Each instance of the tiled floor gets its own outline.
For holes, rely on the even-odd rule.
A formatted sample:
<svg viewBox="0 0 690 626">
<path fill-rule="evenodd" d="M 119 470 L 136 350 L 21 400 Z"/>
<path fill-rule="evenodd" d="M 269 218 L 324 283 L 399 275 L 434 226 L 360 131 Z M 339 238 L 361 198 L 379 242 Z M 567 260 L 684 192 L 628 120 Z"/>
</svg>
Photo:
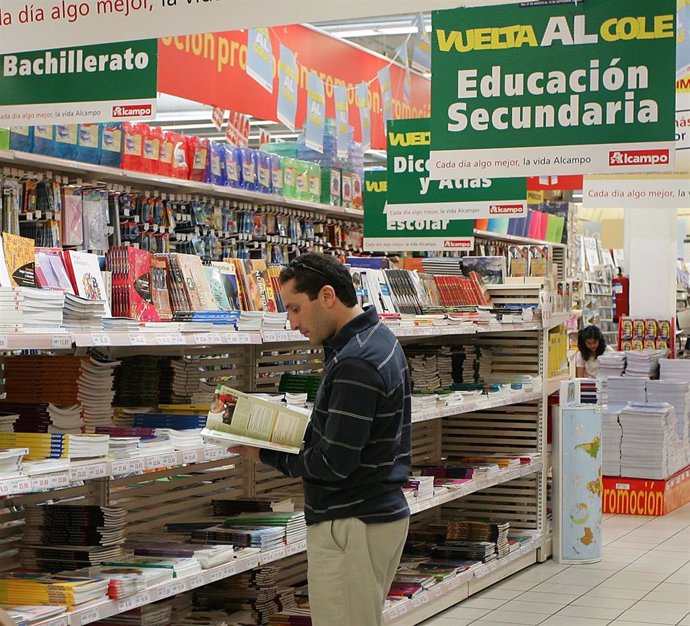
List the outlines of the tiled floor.
<svg viewBox="0 0 690 626">
<path fill-rule="evenodd" d="M 606 516 L 603 525 L 604 541 L 603 558 L 600 563 L 589 565 L 560 565 L 551 561 L 533 566 L 492 587 L 425 622 L 424 626 L 503 626 L 507 624 L 553 626 L 655 626 L 669 625 L 690 626 L 690 503 L 675 512 L 660 518 L 632 516 Z"/>
</svg>

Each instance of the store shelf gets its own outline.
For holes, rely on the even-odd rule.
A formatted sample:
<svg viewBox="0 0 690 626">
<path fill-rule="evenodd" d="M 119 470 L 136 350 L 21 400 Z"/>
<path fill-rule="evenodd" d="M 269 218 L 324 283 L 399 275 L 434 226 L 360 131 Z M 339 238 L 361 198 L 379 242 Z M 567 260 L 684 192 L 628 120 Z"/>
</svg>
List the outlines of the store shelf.
<svg viewBox="0 0 690 626">
<path fill-rule="evenodd" d="M 116 332 L 74 333 L 73 340 L 78 347 L 114 347 L 137 346 L 198 346 L 221 345 L 245 345 L 262 343 L 260 332 L 252 333 L 232 331 L 226 332 L 168 332 L 142 330 L 128 333 Z"/>
<path fill-rule="evenodd" d="M 569 380 L 571 378 L 569 374 L 564 374 L 564 375 L 557 377 L 552 378 L 547 381 L 546 388 L 546 395 L 549 396 L 554 393 L 560 390 L 560 386 L 562 382 Z"/>
<path fill-rule="evenodd" d="M 394 624 L 398 626 L 413 626 L 471 596 L 473 584 L 480 583 L 487 579 L 491 579 L 491 585 L 536 562 L 537 550 L 542 546 L 542 539 L 538 538 L 527 542 L 518 549 L 501 559 L 472 568 L 438 584 L 410 599 L 398 602 L 384 611 L 383 622 Z"/>
<path fill-rule="evenodd" d="M 527 402 L 536 401 L 542 398 L 543 392 L 541 388 L 536 391 L 509 391 L 505 393 L 500 392 L 481 397 L 476 400 L 471 400 L 465 403 L 458 405 L 413 413 L 412 418 L 412 422 L 414 423 L 438 419 L 479 411 Z"/>
<path fill-rule="evenodd" d="M 40 623 L 40 626 L 80 626 L 97 621 L 167 598 L 175 596 L 179 594 L 253 569 L 263 564 L 281 559 L 306 550 L 306 540 L 288 545 L 284 548 L 263 554 L 255 553 L 245 558 L 237 558 L 230 562 L 210 569 L 204 570 L 200 573 L 175 579 L 152 587 L 135 595 L 118 600 L 108 600 L 97 604 L 89 603 L 87 607 L 77 608 L 69 613 L 58 618 Z"/>
<path fill-rule="evenodd" d="M 546 245 L 564 248 L 566 244 L 549 242 L 544 240 L 540 240 L 522 237 L 475 229 L 474 234 L 476 238 L 492 239 L 511 243 L 531 245 Z"/>
<path fill-rule="evenodd" d="M 500 471 L 493 476 L 471 481 L 456 489 L 451 489 L 446 492 L 433 497 L 416 502 L 410 503 L 410 511 L 412 515 L 428 510 L 464 497 L 473 493 L 542 471 L 543 464 L 541 460 L 536 460 L 531 463 L 507 470 Z"/>
<path fill-rule="evenodd" d="M 0 496 L 13 496 L 71 487 L 84 481 L 102 478 L 116 478 L 131 474 L 179 466 L 211 462 L 233 457 L 221 446 L 207 445 L 201 448 L 187 450 L 164 454 L 159 453 L 132 458 L 115 460 L 102 458 L 85 461 L 72 461 L 68 470 L 32 476 L 24 476 L 12 478 L 0 478 Z"/>
<path fill-rule="evenodd" d="M 208 184 L 200 182 L 161 176 L 62 159 L 41 155 L 9 150 L 0 152 L 0 162 L 7 166 L 21 168 L 31 167 L 41 171 L 52 170 L 77 176 L 89 181 L 98 180 L 122 185 L 141 186 L 151 189 L 158 189 L 170 193 L 175 193 L 212 196 L 221 199 L 227 199 L 251 202 L 260 206 L 276 206 L 293 208 L 354 221 L 363 221 L 363 211 L 359 210 L 291 199 L 279 196 Z"/>
</svg>

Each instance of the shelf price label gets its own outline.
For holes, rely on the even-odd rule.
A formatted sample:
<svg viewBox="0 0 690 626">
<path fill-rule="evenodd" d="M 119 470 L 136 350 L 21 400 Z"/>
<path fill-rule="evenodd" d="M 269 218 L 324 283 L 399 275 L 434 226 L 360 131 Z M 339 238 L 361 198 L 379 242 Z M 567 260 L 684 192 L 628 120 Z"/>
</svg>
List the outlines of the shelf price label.
<svg viewBox="0 0 690 626">
<path fill-rule="evenodd" d="M 149 591 L 145 591 L 133 596 L 123 599 L 118 602 L 118 612 L 123 612 L 135 609 L 151 602 L 151 599 Z"/>
<path fill-rule="evenodd" d="M 110 335 L 103 333 L 93 333 L 91 336 L 92 342 L 94 346 L 111 346 L 112 344 Z"/>
<path fill-rule="evenodd" d="M 188 450 L 183 452 L 183 464 L 193 464 L 198 462 L 199 455 L 197 450 Z"/>
<path fill-rule="evenodd" d="M 236 573 L 236 568 L 235 564 L 227 564 L 209 572 L 209 577 L 212 583 L 213 582 L 232 576 Z"/>
<path fill-rule="evenodd" d="M 129 333 L 129 337 L 130 345 L 134 346 L 139 345 L 148 345 L 147 338 L 145 334 L 141 333 Z"/>
<path fill-rule="evenodd" d="M 286 550 L 283 548 L 278 548 L 267 552 L 261 555 L 261 563 L 263 564 L 278 560 L 286 556 Z"/>
<path fill-rule="evenodd" d="M 163 455 L 155 457 L 146 457 L 146 469 L 155 469 L 172 466 L 177 464 L 177 457 L 175 453 L 168 453 Z"/>
<path fill-rule="evenodd" d="M 51 339 L 51 348 L 55 350 L 64 349 L 70 349 L 72 345 L 72 339 L 71 335 L 64 333 L 66 334 L 61 334 L 53 335 Z"/>
<path fill-rule="evenodd" d="M 93 608 L 88 610 L 81 613 L 79 617 L 81 626 L 97 621 L 100 619 L 99 612 L 98 608 Z"/>
<path fill-rule="evenodd" d="M 200 573 L 192 576 L 189 579 L 189 584 L 190 590 L 204 585 L 205 583 L 204 575 Z"/>
<path fill-rule="evenodd" d="M 88 465 L 75 467 L 70 470 L 71 480 L 74 481 L 81 481 L 107 477 L 107 467 L 105 463 L 100 464 Z"/>
</svg>

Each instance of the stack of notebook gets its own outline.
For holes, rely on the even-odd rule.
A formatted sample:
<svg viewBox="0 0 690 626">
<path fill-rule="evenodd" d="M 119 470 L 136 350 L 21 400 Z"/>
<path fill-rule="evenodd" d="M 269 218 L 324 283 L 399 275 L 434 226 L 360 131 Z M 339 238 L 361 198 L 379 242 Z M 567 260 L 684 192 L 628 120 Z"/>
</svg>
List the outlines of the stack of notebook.
<svg viewBox="0 0 690 626">
<path fill-rule="evenodd" d="M 495 544 L 496 552 L 498 558 L 505 556 L 509 553 L 508 533 L 510 528 L 510 522 L 487 522 L 464 520 L 453 520 L 448 523 L 448 527 L 446 540 L 451 543 L 458 541 L 491 542 Z"/>
<path fill-rule="evenodd" d="M 141 556 L 166 558 L 169 559 L 176 558 L 197 559 L 204 570 L 230 561 L 235 558 L 235 552 L 232 545 L 212 545 L 177 543 L 149 543 L 151 544 L 139 545 L 134 548 L 134 555 Z"/>
<path fill-rule="evenodd" d="M 28 448 L 11 448 L 9 449 L 0 449 L 0 478 L 11 478 L 21 475 L 22 465 L 22 459 L 28 452 Z"/>
<path fill-rule="evenodd" d="M 647 378 L 630 376 L 626 374 L 626 376 L 620 377 L 610 377 L 607 379 L 608 387 L 608 405 L 613 406 L 625 406 L 628 402 L 637 403 L 646 403 L 646 386 Z"/>
<path fill-rule="evenodd" d="M 668 354 L 668 350 L 644 350 L 640 351 L 629 351 L 627 354 L 627 363 L 625 376 L 641 376 L 647 378 L 658 378 L 659 372 L 659 361 Z"/>
<path fill-rule="evenodd" d="M 80 578 L 69 576 L 51 575 L 39 573 L 34 574 L 26 572 L 14 572 L 12 573 L 0 573 L 0 604 L 37 605 L 61 605 L 70 609 L 88 602 L 107 598 L 108 580 L 94 577 L 86 577 Z"/>
<path fill-rule="evenodd" d="M 68 441 L 65 435 L 60 434 L 38 433 L 10 433 L 0 432 L 0 448 L 27 448 L 29 453 L 25 455 L 25 460 L 36 460 L 62 458 L 69 459 L 68 446 Z"/>
<path fill-rule="evenodd" d="M 112 406 L 115 393 L 113 389 L 116 370 L 121 363 L 117 361 L 103 361 L 92 359 L 82 359 L 78 383 L 79 387 L 79 399 L 82 404 L 86 432 L 93 433 L 98 426 L 112 426 L 113 414 Z"/>
<path fill-rule="evenodd" d="M 126 511 L 122 509 L 73 504 L 71 505 L 47 505 L 27 509 L 23 540 L 20 550 L 20 559 L 22 567 L 30 571 L 42 571 L 55 572 L 67 570 L 74 570 L 101 564 L 104 560 L 116 558 L 121 554 L 121 546 L 124 542 L 124 535 Z"/>
<path fill-rule="evenodd" d="M 62 327 L 75 332 L 94 332 L 103 330 L 103 326 L 102 319 L 108 315 L 108 309 L 106 301 L 102 300 L 91 300 L 66 293 L 64 302 Z"/>
<path fill-rule="evenodd" d="M 602 412 L 602 471 L 605 476 L 621 476 L 621 446 L 623 433 L 619 421 L 620 408 L 617 409 L 611 406 L 606 406 Z"/>
<path fill-rule="evenodd" d="M 659 380 L 651 380 L 647 382 L 647 400 L 651 403 L 655 403 L 666 402 L 674 406 L 676 416 L 676 434 L 679 439 L 687 441 L 689 437 L 690 415 L 690 383 Z"/>
</svg>

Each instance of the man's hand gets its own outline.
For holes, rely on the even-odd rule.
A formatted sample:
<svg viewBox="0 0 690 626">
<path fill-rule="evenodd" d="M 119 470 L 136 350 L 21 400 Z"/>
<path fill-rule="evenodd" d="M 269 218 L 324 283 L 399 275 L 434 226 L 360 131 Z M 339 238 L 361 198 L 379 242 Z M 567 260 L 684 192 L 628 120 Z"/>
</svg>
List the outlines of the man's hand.
<svg viewBox="0 0 690 626">
<path fill-rule="evenodd" d="M 228 452 L 239 455 L 244 458 L 250 459 L 257 463 L 260 462 L 260 449 L 254 447 L 241 445 L 228 448 Z"/>
</svg>

